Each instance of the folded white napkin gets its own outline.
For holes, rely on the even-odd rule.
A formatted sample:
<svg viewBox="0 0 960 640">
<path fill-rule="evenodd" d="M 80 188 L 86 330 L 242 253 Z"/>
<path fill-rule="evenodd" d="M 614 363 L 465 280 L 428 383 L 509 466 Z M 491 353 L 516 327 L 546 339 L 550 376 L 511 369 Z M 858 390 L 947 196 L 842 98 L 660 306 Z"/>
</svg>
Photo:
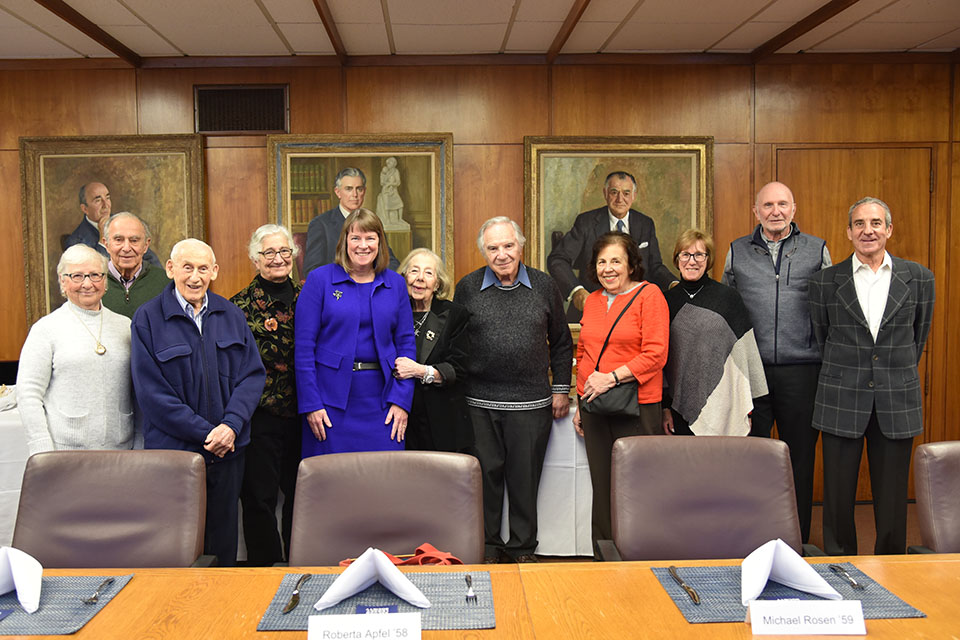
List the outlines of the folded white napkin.
<svg viewBox="0 0 960 640">
<path fill-rule="evenodd" d="M 314 607 L 319 611 L 334 606 L 344 599 L 362 591 L 377 581 L 381 582 L 386 588 L 412 605 L 422 608 L 429 608 L 432 604 L 387 557 L 381 550 L 369 548 L 346 569 L 327 589 Z"/>
<path fill-rule="evenodd" d="M 32 613 L 38 610 L 41 589 L 42 567 L 38 561 L 28 554 L 12 547 L 0 547 L 0 594 L 4 594 L 16 589 L 18 600 L 26 612 Z"/>
<path fill-rule="evenodd" d="M 743 560 L 741 566 L 741 590 L 742 604 L 746 605 L 760 595 L 769 579 L 798 590 L 832 600 L 842 599 L 841 595 L 835 590 L 798 554 L 788 545 L 780 539 L 775 539 L 762 545 Z"/>
</svg>

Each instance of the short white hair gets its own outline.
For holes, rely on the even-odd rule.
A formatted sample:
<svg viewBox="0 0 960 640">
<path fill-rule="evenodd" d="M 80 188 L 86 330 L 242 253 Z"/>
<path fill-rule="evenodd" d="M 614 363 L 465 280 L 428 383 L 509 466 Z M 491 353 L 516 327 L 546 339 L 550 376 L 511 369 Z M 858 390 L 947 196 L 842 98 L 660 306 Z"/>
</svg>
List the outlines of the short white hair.
<svg viewBox="0 0 960 640">
<path fill-rule="evenodd" d="M 209 251 L 212 259 L 212 263 L 216 265 L 216 259 L 215 254 L 211 246 L 201 240 L 194 238 L 186 238 L 176 243 L 171 250 L 170 259 L 172 262 L 177 263 L 180 255 L 188 246 L 195 246 L 203 248 Z"/>
<path fill-rule="evenodd" d="M 100 272 L 107 273 L 108 259 L 94 249 L 84 244 L 76 244 L 67 248 L 62 255 L 57 265 L 56 271 L 60 285 L 61 294 L 65 296 L 65 292 L 62 285 L 62 276 L 68 273 L 68 269 L 90 262 L 96 262 L 99 266 Z"/>
<path fill-rule="evenodd" d="M 152 239 L 151 233 L 148 225 L 143 219 L 133 213 L 124 211 L 125 212 L 119 212 L 110 216 L 103 229 L 103 236 L 107 239 L 109 238 L 110 228 L 115 221 L 119 219 L 126 218 L 133 219 L 140 223 L 144 230 L 144 237 L 148 240 Z"/>
<path fill-rule="evenodd" d="M 291 232 L 285 227 L 275 224 L 265 224 L 256 229 L 252 235 L 248 247 L 248 255 L 251 261 L 256 265 L 258 262 L 259 253 L 263 247 L 263 241 L 265 237 L 276 234 L 283 235 L 292 251 L 292 257 L 296 258 L 299 253 L 299 248 L 295 243 Z"/>
<path fill-rule="evenodd" d="M 526 239 L 519 225 L 511 219 L 505 216 L 498 216 L 489 219 L 481 225 L 478 235 L 477 244 L 481 254 L 485 253 L 484 239 L 484 235 L 487 229 L 498 224 L 510 224 L 515 232 L 515 236 L 519 244 L 521 249 L 525 246 Z"/>
</svg>

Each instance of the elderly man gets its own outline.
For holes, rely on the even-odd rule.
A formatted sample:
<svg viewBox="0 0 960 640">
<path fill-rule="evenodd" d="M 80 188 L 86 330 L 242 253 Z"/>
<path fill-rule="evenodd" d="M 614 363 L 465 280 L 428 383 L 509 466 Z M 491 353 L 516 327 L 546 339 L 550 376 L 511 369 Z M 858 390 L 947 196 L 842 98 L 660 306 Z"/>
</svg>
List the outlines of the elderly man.
<svg viewBox="0 0 960 640">
<path fill-rule="evenodd" d="M 308 226 L 305 256 L 303 266 L 304 277 L 317 267 L 334 262 L 336 255 L 336 246 L 346 217 L 363 206 L 366 189 L 366 178 L 361 170 L 347 166 L 336 175 L 334 191 L 340 201 L 338 206 L 315 217 Z M 399 266 L 399 262 L 388 245 L 390 259 L 389 268 L 395 271 Z"/>
<path fill-rule="evenodd" d="M 79 191 L 79 198 L 80 210 L 85 215 L 76 228 L 67 238 L 65 248 L 77 244 L 84 244 L 93 248 L 105 256 L 109 254 L 101 229 L 101 225 L 110 218 L 112 205 L 109 190 L 103 183 L 91 182 L 82 186 Z M 155 254 L 148 248 L 144 257 L 147 261 L 160 268 L 161 263 Z"/>
<path fill-rule="evenodd" d="M 477 243 L 488 265 L 465 276 L 456 287 L 455 302 L 465 306 L 471 313 L 472 350 L 466 383 L 466 398 L 474 428 L 476 451 L 483 473 L 485 540 L 485 557 L 495 562 L 501 553 L 518 562 L 534 561 L 537 544 L 537 500 L 539 481 L 553 419 L 568 415 L 572 359 L 572 341 L 563 312 L 561 296 L 556 284 L 547 274 L 521 264 L 524 237 L 517 224 L 505 217 L 495 217 L 482 224 Z M 504 545 L 500 536 L 504 483 L 509 493 L 510 540 Z M 547 371 L 552 371 L 552 387 Z"/>
<path fill-rule="evenodd" d="M 856 202 L 849 210 L 847 234 L 855 249 L 850 258 L 809 278 L 809 302 L 814 334 L 823 356 L 817 389 L 813 424 L 823 435 L 824 499 L 823 522 L 824 549 L 830 555 L 857 555 L 854 509 L 861 455 L 866 440 L 877 537 L 873 554 L 889 554 L 905 552 L 908 477 L 913 438 L 923 432 L 922 388 L 917 369 L 929 332 L 934 307 L 934 275 L 920 264 L 891 256 L 884 247 L 893 230 L 890 208 L 880 199 L 869 197 Z"/>
<path fill-rule="evenodd" d="M 568 321 L 579 322 L 587 295 L 598 288 L 598 284 L 590 283 L 575 273 L 574 268 L 583 275 L 591 259 L 593 245 L 601 235 L 610 231 L 620 231 L 630 234 L 637 242 L 647 280 L 655 283 L 665 291 L 677 279 L 662 262 L 654 221 L 646 215 L 631 208 L 637 193 L 636 179 L 627 172 L 617 171 L 607 175 L 602 193 L 608 205 L 578 215 L 571 230 L 566 234 L 548 256 L 547 265 L 549 272 L 556 280 L 563 294 L 571 304 L 568 309 Z"/>
<path fill-rule="evenodd" d="M 207 502 L 204 553 L 216 555 L 222 567 L 236 564 L 238 537 L 238 502 L 243 472 L 243 453 L 250 439 L 250 419 L 260 400 L 266 376 L 256 344 L 242 312 L 235 305 L 208 290 L 210 282 L 217 278 L 218 268 L 212 249 L 200 240 L 188 239 L 176 243 L 165 268 L 172 281 L 158 296 L 142 304 L 133 317 L 131 343 L 131 370 L 136 397 L 142 411 L 145 448 L 187 450 L 201 453 L 206 461 Z"/>
<path fill-rule="evenodd" d="M 139 306 L 158 295 L 169 282 L 163 270 L 144 261 L 144 257 L 149 249 L 151 235 L 148 227 L 141 219 L 129 212 L 121 212 L 110 217 L 104 230 L 103 243 L 109 255 L 107 289 L 103 298 L 103 304 L 111 310 L 131 318 Z"/>
<path fill-rule="evenodd" d="M 775 420 L 779 436 L 789 446 L 803 543 L 809 540 L 812 507 L 814 466 L 818 433 L 811 425 L 821 354 L 812 340 L 806 296 L 807 281 L 812 275 L 831 265 L 831 259 L 824 240 L 801 232 L 793 221 L 796 211 L 794 197 L 787 185 L 772 181 L 759 191 L 753 208 L 758 224 L 752 233 L 732 242 L 727 254 L 722 281 L 738 290 L 749 311 L 762 360 L 769 394 L 754 400 L 751 435 L 769 438 Z"/>
</svg>

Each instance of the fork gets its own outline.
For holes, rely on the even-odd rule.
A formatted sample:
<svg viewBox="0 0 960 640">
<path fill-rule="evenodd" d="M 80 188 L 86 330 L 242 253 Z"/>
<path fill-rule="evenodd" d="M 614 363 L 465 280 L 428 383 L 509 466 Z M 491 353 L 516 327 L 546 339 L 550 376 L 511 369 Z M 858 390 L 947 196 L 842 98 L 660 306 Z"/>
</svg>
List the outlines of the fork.
<svg viewBox="0 0 960 640">
<path fill-rule="evenodd" d="M 116 579 L 112 577 L 109 577 L 100 584 L 92 595 L 82 600 L 83 604 L 95 604 L 98 602 L 101 590 L 112 584 Z"/>
<path fill-rule="evenodd" d="M 465 598 L 466 603 L 475 604 L 477 603 L 477 597 L 473 589 L 472 582 L 472 577 L 470 574 L 466 574 L 465 579 L 467 586 L 467 592 Z"/>
</svg>

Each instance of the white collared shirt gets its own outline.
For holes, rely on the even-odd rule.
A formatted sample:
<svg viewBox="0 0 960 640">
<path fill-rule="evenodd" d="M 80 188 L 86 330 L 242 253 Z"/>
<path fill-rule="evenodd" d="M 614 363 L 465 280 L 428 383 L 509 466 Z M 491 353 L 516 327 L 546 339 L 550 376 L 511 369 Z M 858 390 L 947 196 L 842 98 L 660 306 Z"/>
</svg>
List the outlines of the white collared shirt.
<svg viewBox="0 0 960 640">
<path fill-rule="evenodd" d="M 204 317 L 208 309 L 208 296 L 205 292 L 202 306 L 199 312 L 195 312 L 193 305 L 186 300 L 177 289 L 174 285 L 174 293 L 178 302 L 185 313 L 195 324 L 202 335 Z"/>
<path fill-rule="evenodd" d="M 353 212 L 351 212 L 347 210 L 341 205 L 339 205 L 339 209 L 345 220 L 349 215 Z"/>
<path fill-rule="evenodd" d="M 623 221 L 623 232 L 629 234 L 629 212 L 621 219 L 616 217 L 608 207 L 608 215 L 609 219 L 610 231 L 617 231 L 617 223 Z"/>
<path fill-rule="evenodd" d="M 876 340 L 888 297 L 892 273 L 892 260 L 889 253 L 885 251 L 883 261 L 876 273 L 866 264 L 861 262 L 854 253 L 852 257 L 853 278 L 858 299 L 874 341 Z"/>
</svg>

